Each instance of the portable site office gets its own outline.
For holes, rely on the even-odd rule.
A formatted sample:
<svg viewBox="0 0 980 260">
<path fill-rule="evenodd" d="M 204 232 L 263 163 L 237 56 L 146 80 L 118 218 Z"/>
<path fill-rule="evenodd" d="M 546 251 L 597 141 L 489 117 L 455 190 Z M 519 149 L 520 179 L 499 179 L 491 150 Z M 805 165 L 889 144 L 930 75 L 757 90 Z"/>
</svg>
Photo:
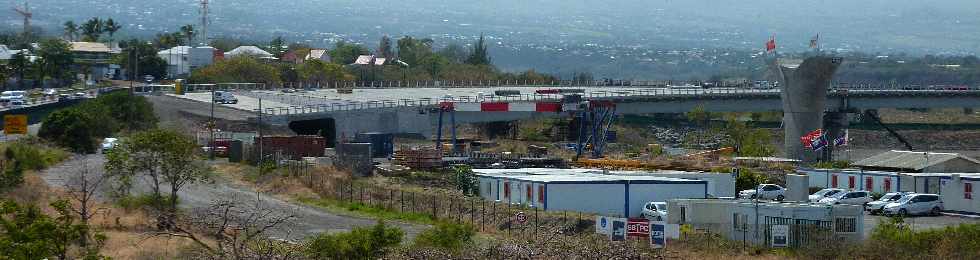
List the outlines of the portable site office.
<svg viewBox="0 0 980 260">
<path fill-rule="evenodd" d="M 829 188 L 841 188 L 855 190 L 866 190 L 879 193 L 896 192 L 909 192 L 939 194 L 944 203 L 944 211 L 974 215 L 980 215 L 980 199 L 974 197 L 974 187 L 980 186 L 980 173 L 904 173 L 880 171 L 869 171 L 854 169 L 801 169 L 797 172 L 808 175 L 810 187 Z"/>
<path fill-rule="evenodd" d="M 680 198 L 707 198 L 708 181 L 650 176 L 630 176 L 595 173 L 594 170 L 572 169 L 522 169 L 510 170 L 488 169 L 476 169 L 479 182 L 481 197 L 488 200 L 540 208 L 547 211 L 573 211 L 600 214 L 608 216 L 639 217 L 644 204 L 651 201 L 663 201 Z"/>
</svg>

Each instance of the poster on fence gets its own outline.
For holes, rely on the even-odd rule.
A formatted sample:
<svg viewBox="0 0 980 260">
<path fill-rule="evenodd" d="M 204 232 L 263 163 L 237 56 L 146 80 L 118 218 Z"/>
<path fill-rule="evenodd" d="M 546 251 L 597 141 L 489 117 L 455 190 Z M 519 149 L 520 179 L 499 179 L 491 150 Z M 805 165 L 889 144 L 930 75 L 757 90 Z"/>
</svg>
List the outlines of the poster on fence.
<svg viewBox="0 0 980 260">
<path fill-rule="evenodd" d="M 649 233 L 650 243 L 652 248 L 665 248 L 667 243 L 666 230 L 666 223 L 663 221 L 652 221 L 649 225 Z"/>
<path fill-rule="evenodd" d="M 604 216 L 596 216 L 596 233 L 598 234 L 611 235 L 611 227 L 610 218 L 608 218 Z"/>
<path fill-rule="evenodd" d="M 625 240 L 626 236 L 626 232 L 627 218 L 610 218 L 612 223 L 612 227 L 611 240 L 616 241 L 621 241 Z"/>
<path fill-rule="evenodd" d="M 785 247 L 788 245 L 789 225 L 773 225 L 770 230 L 771 236 L 771 247 Z"/>
</svg>

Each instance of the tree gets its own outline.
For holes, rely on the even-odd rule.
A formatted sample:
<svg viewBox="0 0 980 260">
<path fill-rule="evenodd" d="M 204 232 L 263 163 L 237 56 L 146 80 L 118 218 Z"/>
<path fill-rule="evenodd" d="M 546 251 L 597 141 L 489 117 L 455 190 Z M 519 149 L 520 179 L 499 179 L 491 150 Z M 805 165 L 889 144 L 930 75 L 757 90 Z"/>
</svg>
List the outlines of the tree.
<svg viewBox="0 0 980 260">
<path fill-rule="evenodd" d="M 468 50 L 464 47 L 456 43 L 451 43 L 442 49 L 438 51 L 438 54 L 444 57 L 453 63 L 465 63 L 470 55 Z"/>
<path fill-rule="evenodd" d="M 93 259 L 102 259 L 98 253 L 106 238 L 102 233 L 95 236 L 97 243 L 91 246 L 80 248 L 82 250 L 72 250 L 79 242 L 84 230 L 90 229 L 87 225 L 77 223 L 68 208 L 68 202 L 63 200 L 52 202 L 50 205 L 58 215 L 49 217 L 39 207 L 32 205 L 24 206 L 10 200 L 2 199 L 0 203 L 0 250 L 2 258 L 17 259 L 44 259 L 54 257 L 61 259 L 72 259 L 76 258 Z M 77 256 L 71 253 L 79 252 Z"/>
<path fill-rule="evenodd" d="M 259 201 L 252 207 L 244 206 L 234 201 L 213 201 L 210 207 L 195 213 L 195 218 L 190 219 L 189 223 L 198 228 L 203 228 L 205 233 L 211 237 L 210 241 L 205 241 L 196 235 L 180 225 L 176 225 L 173 232 L 162 232 L 157 235 L 163 235 L 189 238 L 206 251 L 206 257 L 216 259 L 286 259 L 295 258 L 297 252 L 284 243 L 264 238 L 268 231 L 294 218 L 293 215 L 262 208 Z M 281 248 L 286 250 L 275 250 Z"/>
<path fill-rule="evenodd" d="M 50 38 L 41 41 L 36 55 L 41 59 L 37 65 L 39 69 L 39 80 L 48 76 L 62 84 L 64 80 L 72 78 L 70 70 L 66 69 L 70 67 L 74 62 L 69 43 L 60 39 Z"/>
<path fill-rule="evenodd" d="M 107 117 L 119 123 L 111 125 L 114 127 L 111 132 L 126 131 L 139 131 L 151 129 L 156 127 L 159 120 L 154 113 L 153 106 L 145 97 L 121 92 L 104 94 L 95 100 L 93 105 L 101 106 L 103 108 L 87 109 L 91 111 L 104 111 Z"/>
<path fill-rule="evenodd" d="M 282 56 L 286 51 L 286 49 L 289 47 L 285 44 L 285 40 L 280 36 L 278 36 L 271 41 L 270 42 L 268 48 L 267 47 L 269 53 L 273 54 L 274 57 L 281 58 Z"/>
<path fill-rule="evenodd" d="M 66 39 L 66 40 L 73 41 L 77 38 L 79 27 L 72 21 L 68 21 L 64 23 L 64 35 Z"/>
<path fill-rule="evenodd" d="M 31 63 L 23 53 L 19 51 L 19 53 L 13 55 L 10 61 L 8 61 L 8 65 L 10 68 L 12 73 L 15 74 L 18 80 L 18 84 L 22 89 L 24 83 L 25 75 L 31 67 Z"/>
<path fill-rule="evenodd" d="M 142 75 L 151 75 L 157 78 L 163 78 L 167 73 L 167 62 L 157 55 L 157 49 L 151 44 L 135 39 L 124 42 L 124 47 L 121 53 L 115 57 L 115 62 L 124 68 L 129 69 L 133 69 L 134 61 L 138 59 L 138 72 Z"/>
<path fill-rule="evenodd" d="M 153 44 L 156 48 L 161 49 L 167 49 L 172 48 L 178 46 L 184 45 L 184 35 L 180 32 L 176 32 L 172 33 L 158 33 L 154 39 Z"/>
<path fill-rule="evenodd" d="M 474 45 L 473 50 L 470 54 L 470 56 L 467 60 L 467 63 L 475 65 L 491 65 L 491 58 L 488 53 L 487 47 L 484 36 L 481 32 L 480 38 Z"/>
<path fill-rule="evenodd" d="M 38 132 L 38 136 L 77 153 L 92 153 L 96 151 L 96 140 L 98 133 L 103 131 L 102 127 L 106 127 L 107 122 L 99 122 L 89 113 L 77 108 L 67 108 L 53 112 L 42 121 L 42 125 Z"/>
<path fill-rule="evenodd" d="M 274 66 L 257 61 L 255 58 L 245 55 L 217 62 L 206 67 L 193 71 L 189 81 L 193 83 L 222 83 L 241 82 L 264 83 L 270 85 L 279 85 L 281 82 L 280 71 Z"/>
<path fill-rule="evenodd" d="M 399 60 L 400 60 L 406 63 L 411 67 L 419 66 L 428 56 L 432 55 L 432 45 L 433 41 L 430 39 L 416 39 L 409 36 L 405 36 L 397 41 L 398 53 Z M 428 61 L 433 61 L 433 58 Z"/>
<path fill-rule="evenodd" d="M 174 130 L 160 129 L 153 129 L 135 133 L 121 141 L 117 148 L 109 152 L 105 166 L 106 172 L 120 183 L 123 190 L 127 190 L 133 179 L 140 178 L 148 180 L 151 190 L 151 195 L 154 200 L 153 207 L 158 212 L 157 227 L 161 230 L 173 230 L 177 214 L 178 192 L 188 184 L 197 182 L 208 178 L 208 169 L 198 159 L 196 143 L 190 138 Z"/>
<path fill-rule="evenodd" d="M 108 18 L 103 24 L 103 30 L 109 34 L 110 42 L 114 40 L 114 35 L 117 31 L 121 29 L 121 25 L 117 23 L 111 18 Z"/>
<path fill-rule="evenodd" d="M 329 64 L 319 60 L 309 60 L 297 66 L 296 70 L 299 77 L 303 82 L 310 84 L 318 84 L 323 82 L 336 81 L 353 80 L 353 76 L 346 72 L 345 68 L 343 66 L 336 64 Z"/>
<path fill-rule="evenodd" d="M 384 58 L 388 59 L 392 59 L 394 58 L 394 54 L 391 40 L 387 35 L 383 35 L 381 39 L 379 44 L 378 55 L 379 55 Z"/>
<path fill-rule="evenodd" d="M 189 45 L 193 43 L 194 41 L 194 37 L 196 33 L 194 29 L 193 25 L 189 24 L 185 25 L 180 27 L 180 34 L 186 37 L 186 43 Z"/>
<path fill-rule="evenodd" d="M 68 208 L 73 212 L 77 214 L 82 225 L 89 226 L 91 219 L 103 208 L 95 208 L 95 195 L 102 187 L 106 180 L 106 175 L 91 172 L 86 162 L 81 168 L 77 169 L 77 174 L 72 175 L 64 182 L 64 188 L 71 200 L 75 202 L 67 204 Z M 83 229 L 80 235 L 80 246 L 87 247 L 92 234 L 87 229 Z"/>
<path fill-rule="evenodd" d="M 724 130 L 727 134 L 729 138 L 725 142 L 725 146 L 734 147 L 738 156 L 761 157 L 767 157 L 775 154 L 775 149 L 772 144 L 772 139 L 770 133 L 763 129 L 755 129 L 747 126 L 745 123 L 737 121 L 734 117 L 730 117 Z"/>
<path fill-rule="evenodd" d="M 98 17 L 93 17 L 82 24 L 81 29 L 82 29 L 83 41 L 90 42 L 94 42 L 98 40 L 103 32 L 103 23 Z"/>
</svg>

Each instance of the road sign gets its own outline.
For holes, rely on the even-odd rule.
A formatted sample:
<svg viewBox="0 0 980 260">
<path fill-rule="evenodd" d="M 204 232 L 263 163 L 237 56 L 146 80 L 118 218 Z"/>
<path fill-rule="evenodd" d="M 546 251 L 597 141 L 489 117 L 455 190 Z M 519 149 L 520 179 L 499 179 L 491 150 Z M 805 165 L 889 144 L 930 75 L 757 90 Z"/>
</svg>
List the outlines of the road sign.
<svg viewBox="0 0 980 260">
<path fill-rule="evenodd" d="M 526 223 L 527 219 L 527 217 L 525 213 L 521 211 L 522 212 L 518 212 L 515 217 L 518 223 L 522 224 Z"/>
<path fill-rule="evenodd" d="M 645 237 L 649 235 L 650 229 L 650 223 L 647 219 L 643 218 L 630 218 L 627 223 L 627 235 L 634 237 Z"/>
<path fill-rule="evenodd" d="M 6 135 L 15 134 L 27 134 L 27 115 L 4 115 L 4 131 Z"/>
<path fill-rule="evenodd" d="M 667 243 L 666 236 L 666 223 L 663 221 L 652 221 L 649 225 L 649 231 L 650 243 L 653 248 L 665 248 Z"/>
</svg>

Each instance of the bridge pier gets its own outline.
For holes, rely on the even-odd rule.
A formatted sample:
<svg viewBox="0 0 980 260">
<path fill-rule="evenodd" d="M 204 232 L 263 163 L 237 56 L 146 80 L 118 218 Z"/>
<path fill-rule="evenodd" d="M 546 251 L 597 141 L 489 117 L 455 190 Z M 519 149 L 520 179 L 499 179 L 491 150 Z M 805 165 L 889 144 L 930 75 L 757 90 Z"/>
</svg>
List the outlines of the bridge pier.
<svg viewBox="0 0 980 260">
<path fill-rule="evenodd" d="M 845 131 L 849 125 L 848 113 L 845 111 L 837 111 L 833 112 L 827 112 L 824 116 L 824 129 L 828 143 L 828 146 L 822 150 L 821 159 L 823 161 L 832 161 L 834 158 L 834 151 L 836 147 L 834 144 L 835 140 L 845 135 Z"/>
<path fill-rule="evenodd" d="M 840 58 L 821 56 L 814 56 L 806 59 L 798 66 L 779 64 L 778 60 L 774 59 L 770 62 L 770 69 L 774 71 L 782 87 L 781 96 L 784 114 L 783 120 L 784 132 L 784 149 L 787 158 L 799 159 L 805 162 L 815 162 L 821 154 L 805 150 L 800 140 L 802 136 L 811 131 L 823 128 L 823 117 L 827 100 L 827 92 L 830 86 L 830 80 L 841 62 Z"/>
</svg>

